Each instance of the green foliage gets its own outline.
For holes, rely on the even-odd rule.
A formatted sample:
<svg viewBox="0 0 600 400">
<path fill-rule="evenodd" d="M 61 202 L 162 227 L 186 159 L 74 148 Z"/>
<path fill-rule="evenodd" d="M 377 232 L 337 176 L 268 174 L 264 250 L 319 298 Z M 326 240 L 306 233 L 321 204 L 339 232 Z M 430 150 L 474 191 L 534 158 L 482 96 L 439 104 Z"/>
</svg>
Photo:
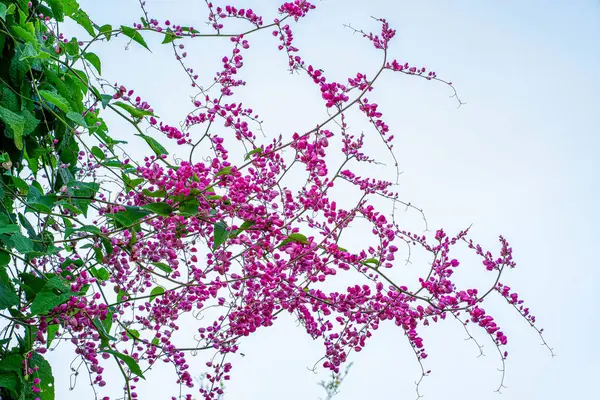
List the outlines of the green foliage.
<svg viewBox="0 0 600 400">
<path fill-rule="evenodd" d="M 171 267 L 165 263 L 155 262 L 151 264 L 166 273 L 171 273 L 172 271 Z"/>
<path fill-rule="evenodd" d="M 31 375 L 24 375 L 24 370 L 22 366 L 25 358 L 20 352 L 12 351 L 5 354 L 0 365 L 0 389 L 7 399 L 32 400 L 36 398 L 40 398 L 40 400 L 55 400 L 54 381 L 50 364 L 40 355 L 34 352 L 31 359 L 26 360 L 30 368 L 37 367 L 37 370 Z M 33 378 L 37 378 L 41 381 L 39 387 L 40 389 L 39 393 L 34 393 L 31 389 L 31 382 Z"/>
<path fill-rule="evenodd" d="M 143 209 L 150 211 L 158 215 L 165 216 L 170 216 L 173 211 L 173 207 L 167 203 L 159 202 L 157 203 L 150 203 L 144 206 L 143 205 Z"/>
<path fill-rule="evenodd" d="M 163 293 L 164 295 L 165 290 L 164 288 L 160 286 L 156 286 L 156 287 L 152 289 L 150 299 L 150 301 L 154 300 L 155 298 L 161 296 Z"/>
<path fill-rule="evenodd" d="M 307 244 L 309 243 L 306 236 L 302 234 L 298 233 L 294 233 L 292 234 L 291 234 L 284 240 L 282 242 L 279 246 L 282 246 L 289 243 L 294 242 L 300 243 L 303 244 Z"/>
<path fill-rule="evenodd" d="M 130 356 L 108 349 L 103 352 L 108 353 L 121 360 L 125 363 L 132 373 L 133 373 L 145 380 L 141 369 L 135 360 Z"/>
<path fill-rule="evenodd" d="M 214 235 L 213 250 L 217 250 L 227 239 L 229 235 L 229 232 L 225 223 L 223 222 L 217 222 L 214 226 Z"/>
<path fill-rule="evenodd" d="M 111 271 L 102 266 L 102 261 L 114 251 L 109 235 L 92 218 L 101 218 L 105 227 L 110 221 L 115 229 L 129 229 L 132 234 L 130 245 L 134 244 L 144 222 L 158 216 L 168 217 L 173 214 L 197 215 L 199 203 L 194 197 L 172 200 L 163 189 L 156 191 L 142 190 L 150 201 L 144 207 L 130 207 L 98 217 L 100 179 L 79 172 L 80 156 L 84 154 L 109 172 L 113 170 L 127 190 L 134 190 L 145 182 L 132 166 L 122 163 L 114 152 L 116 145 L 126 140 L 112 138 L 103 117 L 105 111 L 126 118 L 153 153 L 167 156 L 167 151 L 157 140 L 143 133 L 137 126 L 146 118 L 153 116 L 152 112 L 138 108 L 127 101 L 113 99 L 114 90 L 95 85 L 93 79 L 102 74 L 101 58 L 74 38 L 66 42 L 56 40 L 48 29 L 69 19 L 81 27 L 91 37 L 81 39 L 87 43 L 111 39 L 122 34 L 148 49 L 148 45 L 138 30 L 125 26 L 114 29 L 111 25 L 97 25 L 75 0 L 34 0 L 29 8 L 27 0 L 0 0 L 0 309 L 3 315 L 0 335 L 0 398 L 10 400 L 54 400 L 54 380 L 49 363 L 32 348 L 36 337 L 45 336 L 48 349 L 64 326 L 64 321 L 51 322 L 44 329 L 29 322 L 43 316 L 53 321 L 53 310 L 71 299 L 88 292 L 88 285 L 76 293 L 71 290 L 73 279 L 84 272 L 103 282 L 110 280 Z M 133 358 L 108 347 L 116 338 L 111 335 L 114 309 L 110 307 L 106 319 L 93 318 L 93 326 L 100 337 L 103 350 L 125 364 L 132 373 L 143 378 L 142 370 Z M 76 257 L 65 257 L 60 274 L 38 269 L 36 259 L 76 253 L 76 249 L 87 249 L 90 255 L 86 263 Z M 158 262 L 149 267 L 166 274 L 173 272 L 169 265 Z M 34 374 L 26 376 L 22 367 L 23 360 L 38 368 Z M 157 286 L 150 292 L 151 301 L 164 294 L 165 288 Z M 39 393 L 31 392 L 33 377 L 41 380 Z M 38 18 L 39 13 L 49 17 L 53 22 L 47 25 Z M 127 328 L 127 335 L 139 340 L 139 332 Z M 217 243 L 223 243 L 221 228 L 217 227 Z M 122 290 L 117 294 L 118 302 L 126 294 Z"/>
<path fill-rule="evenodd" d="M 148 111 L 137 108 L 123 102 L 116 102 L 113 104 L 123 109 L 129 113 L 132 117 L 137 118 L 141 118 L 145 116 L 149 116 L 153 115 L 153 113 Z"/>
<path fill-rule="evenodd" d="M 157 141 L 148 135 L 140 134 L 138 136 L 142 137 L 148 144 L 158 157 L 159 156 L 163 155 L 167 155 L 169 154 L 167 150 Z"/>
<path fill-rule="evenodd" d="M 135 29 L 130 27 L 125 26 L 121 26 L 121 30 L 123 34 L 130 38 L 144 47 L 149 50 L 149 48 L 141 34 Z"/>
<path fill-rule="evenodd" d="M 31 313 L 34 315 L 44 314 L 65 302 L 75 293 L 70 292 L 69 285 L 61 278 L 55 276 L 48 280 L 40 292 L 36 294 L 35 298 L 30 307 Z"/>
</svg>

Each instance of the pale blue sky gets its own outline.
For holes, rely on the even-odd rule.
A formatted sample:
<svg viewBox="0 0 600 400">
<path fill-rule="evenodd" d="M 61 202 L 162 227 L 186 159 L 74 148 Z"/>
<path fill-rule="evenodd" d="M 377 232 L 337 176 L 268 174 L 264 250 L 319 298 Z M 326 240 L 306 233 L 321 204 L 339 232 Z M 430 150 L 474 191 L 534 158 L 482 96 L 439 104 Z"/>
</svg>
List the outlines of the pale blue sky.
<svg viewBox="0 0 600 400">
<path fill-rule="evenodd" d="M 324 0 L 294 31 L 302 56 L 340 81 L 354 73 L 374 71 L 380 59 L 365 41 L 341 25 L 349 23 L 358 28 L 377 29 L 370 16 L 385 17 L 398 32 L 390 50 L 392 57 L 436 70 L 439 77 L 451 80 L 467 104 L 459 109 L 445 86 L 405 76 L 386 75 L 373 94 L 396 136 L 396 152 L 402 171 L 399 190 L 403 199 L 424 208 L 431 228 L 445 227 L 454 232 L 474 223 L 473 234 L 483 244 L 494 247 L 497 234 L 504 234 L 512 244 L 518 267 L 505 278 L 528 302 L 558 356 L 552 359 L 533 330 L 502 302 L 490 304 L 509 339 L 505 398 L 515 400 L 593 398 L 600 365 L 600 347 L 597 341 L 600 269 L 597 256 L 598 199 L 600 178 L 600 78 L 600 1 L 478 1 Z M 241 346 L 247 357 L 235 359 L 227 399 L 315 399 L 323 393 L 316 383 L 324 376 L 307 371 L 322 355 L 323 345 L 311 341 L 291 318 L 283 319 L 273 328 L 260 331 Z M 302 77 L 287 74 L 285 54 L 278 53 L 269 31 L 252 38 L 243 74 L 250 83 L 240 94 L 266 120 L 266 135 L 306 130 L 324 114 L 317 90 Z M 461 326 L 448 322 L 427 328 L 424 334 L 430 355 L 425 366 L 433 371 L 420 388 L 427 399 L 495 400 L 500 366 L 493 347 L 484 340 L 487 357 L 478 358 L 474 344 L 465 341 Z M 147 35 L 153 55 L 133 45 L 124 52 L 125 40 L 102 53 L 104 76 L 132 88 L 150 102 L 165 121 L 178 122 L 187 110 L 189 89 L 167 47 L 159 47 L 158 38 Z M 354 366 L 337 400 L 416 398 L 413 382 L 419 377 L 418 366 L 401 332 L 393 325 L 379 330 L 363 352 L 353 356 Z M 151 16 L 204 28 L 203 0 L 146 0 Z M 129 24 L 139 19 L 135 0 L 79 1 L 97 23 Z M 201 40 L 187 46 L 195 68 L 208 83 L 225 51 L 216 40 Z M 157 370 L 139 390 L 142 399 L 166 398 L 173 392 L 164 370 Z M 56 367 L 58 399 L 88 398 L 90 392 L 82 378 L 74 392 L 66 392 L 67 372 Z M 231 1 L 252 7 L 268 21 L 279 1 Z M 406 223 L 414 230 L 422 229 L 417 215 L 406 213 Z M 114 129 L 129 139 L 131 130 L 115 121 Z"/>
</svg>

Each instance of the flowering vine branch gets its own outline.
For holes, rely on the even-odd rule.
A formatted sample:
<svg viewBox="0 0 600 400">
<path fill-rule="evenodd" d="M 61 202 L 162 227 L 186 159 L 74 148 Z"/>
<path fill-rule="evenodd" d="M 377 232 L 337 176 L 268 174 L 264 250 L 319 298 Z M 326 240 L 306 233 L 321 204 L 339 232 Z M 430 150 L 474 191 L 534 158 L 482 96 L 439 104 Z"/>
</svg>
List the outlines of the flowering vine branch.
<svg viewBox="0 0 600 400">
<path fill-rule="evenodd" d="M 376 18 L 378 33 L 349 28 L 371 44 L 382 60 L 373 73 L 359 72 L 339 81 L 302 57 L 291 28 L 316 9 L 309 0 L 283 2 L 273 17 L 258 15 L 252 9 L 206 3 L 208 23 L 206 31 L 154 18 L 142 0 L 140 21 L 128 26 L 99 25 L 73 0 L 0 0 L 0 134 L 0 311 L 0 396 L 4 399 L 55 399 L 53 370 L 43 355 L 59 346 L 73 346 L 72 388 L 82 367 L 88 372 L 95 399 L 109 400 L 104 369 L 116 368 L 123 378 L 121 399 L 138 399 L 137 388 L 158 363 L 171 364 L 179 391 L 171 398 L 190 400 L 195 392 L 207 399 L 222 398 L 233 368 L 232 355 L 241 354 L 244 338 L 272 325 L 282 313 L 292 314 L 310 337 L 323 343 L 325 355 L 316 363 L 332 372 L 332 382 L 322 384 L 330 400 L 346 377 L 352 352 L 360 352 L 382 323 L 394 323 L 404 333 L 422 369 L 416 390 L 428 372 L 423 364 L 428 355 L 419 329 L 452 315 L 483 354 L 482 347 L 469 325 L 480 327 L 500 353 L 503 388 L 508 338 L 483 306 L 488 296 L 500 294 L 542 336 L 542 330 L 516 293 L 500 281 L 505 272 L 515 268 L 510 244 L 501 236 L 497 255 L 468 239 L 469 228 L 453 236 L 438 228 L 433 235 L 410 233 L 395 220 L 397 203 L 425 214 L 392 190 L 393 182 L 362 174 L 364 165 L 383 166 L 382 154 L 367 154 L 365 142 L 380 143 L 393 160 L 397 178 L 400 174 L 393 146 L 394 136 L 375 100 L 377 83 L 384 74 L 395 72 L 444 84 L 461 106 L 455 87 L 432 71 L 393 59 L 390 45 L 396 33 L 384 18 Z M 248 84 L 241 76 L 253 36 L 270 33 L 278 50 L 287 58 L 289 71 L 311 82 L 329 114 L 326 119 L 310 122 L 305 129 L 269 139 L 256 110 L 236 100 L 237 89 Z M 102 79 L 102 59 L 91 51 L 97 43 L 127 38 L 129 44 L 149 48 L 143 35 L 158 35 L 171 49 L 192 89 L 190 111 L 178 126 L 159 117 L 155 109 L 127 86 Z M 225 53 L 210 85 L 202 85 L 197 71 L 189 63 L 185 42 L 218 39 Z M 456 245 L 464 245 L 481 258 L 484 269 L 493 273 L 489 286 L 481 288 L 459 286 L 453 278 L 462 263 L 451 254 Z M 397 259 L 403 242 L 408 263 L 413 250 L 423 251 L 431 257 L 416 283 L 397 279 Z M 208 353 L 205 373 L 199 383 L 190 374 L 190 361 L 200 351 Z M 111 134 L 103 113 L 113 114 L 131 125 L 131 134 Z M 63 29 L 66 17 L 84 29 L 89 38 L 68 38 Z M 370 125 L 370 132 L 354 132 L 346 118 L 355 111 Z M 143 158 L 129 156 L 127 139 L 146 145 Z M 179 340 L 185 315 L 193 316 L 193 325 L 184 328 L 194 345 Z M 249 26 L 243 33 L 231 33 L 226 26 L 232 19 Z M 362 235 L 359 247 L 343 248 L 347 235 Z M 334 289 L 339 274 L 355 282 L 344 289 Z M 172 140 L 178 147 L 171 159 L 164 144 Z M 354 229 L 358 221 L 369 224 L 368 232 Z M 381 201 L 392 204 L 391 215 L 381 208 Z M 337 200 L 336 188 L 349 194 Z M 244 159 L 238 159 L 234 150 L 243 149 Z"/>
</svg>

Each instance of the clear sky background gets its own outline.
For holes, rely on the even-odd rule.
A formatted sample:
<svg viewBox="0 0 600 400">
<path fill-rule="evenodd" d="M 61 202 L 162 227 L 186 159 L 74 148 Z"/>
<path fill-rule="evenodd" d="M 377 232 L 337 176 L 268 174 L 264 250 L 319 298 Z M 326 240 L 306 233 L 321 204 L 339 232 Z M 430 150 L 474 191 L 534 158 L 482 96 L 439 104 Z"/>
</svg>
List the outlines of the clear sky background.
<svg viewBox="0 0 600 400">
<path fill-rule="evenodd" d="M 360 71 L 372 76 L 379 63 L 379 53 L 342 24 L 370 30 L 379 28 L 369 16 L 386 17 L 398 33 L 390 48 L 391 57 L 435 70 L 440 78 L 451 80 L 466 104 L 458 109 L 447 86 L 402 75 L 387 74 L 369 98 L 378 102 L 387 122 L 396 133 L 396 152 L 402 172 L 398 189 L 402 199 L 424 208 L 430 229 L 443 227 L 452 233 L 473 224 L 472 235 L 485 246 L 496 248 L 496 236 L 503 233 L 513 246 L 518 267 L 504 278 L 527 301 L 558 357 L 552 358 L 532 329 L 501 300 L 488 305 L 509 338 L 505 398 L 513 400 L 594 398 L 597 394 L 597 376 L 600 371 L 599 319 L 598 202 L 600 175 L 600 45 L 600 0 L 550 1 L 477 1 L 325 0 L 293 29 L 302 56 L 310 63 L 324 69 L 330 78 L 340 81 Z M 232 359 L 234 366 L 225 399 L 316 399 L 324 392 L 315 384 L 327 375 L 320 367 L 316 374 L 307 370 L 322 356 L 323 345 L 312 341 L 289 316 L 245 341 L 241 350 L 246 356 Z M 264 119 L 266 136 L 305 131 L 325 116 L 318 91 L 305 77 L 286 73 L 286 55 L 276 51 L 277 42 L 268 31 L 249 38 L 251 45 L 242 74 L 250 83 L 240 94 Z M 430 356 L 425 365 L 433 373 L 422 382 L 421 393 L 428 399 L 484 400 L 502 398 L 494 392 L 500 380 L 500 362 L 491 343 L 480 334 L 486 356 L 477 358 L 477 346 L 466 340 L 461 326 L 451 320 L 423 330 Z M 168 47 L 159 45 L 159 37 L 145 34 L 153 54 L 133 45 L 125 52 L 125 40 L 97 49 L 103 61 L 103 77 L 131 88 L 149 102 L 166 122 L 177 123 L 189 109 L 190 89 Z M 419 367 L 401 330 L 392 324 L 382 327 L 362 352 L 351 356 L 354 365 L 337 399 L 415 399 L 414 383 L 419 377 Z M 207 31 L 203 0 L 147 0 L 150 16 Z M 226 40 L 200 40 L 186 42 L 191 66 L 209 83 L 222 57 L 230 52 Z M 139 20 L 138 2 L 133 0 L 79 1 L 97 23 L 130 24 Z M 174 391 L 172 370 L 158 368 L 139 389 L 141 399 L 168 398 Z M 60 359 L 67 354 L 59 351 L 51 356 L 57 363 L 57 399 L 92 398 L 83 376 L 74 391 L 68 391 L 68 367 L 60 368 Z M 231 4 L 249 6 L 271 21 L 279 1 L 232 1 Z M 475 262 L 464 270 L 482 286 L 491 278 L 478 272 L 483 267 Z M 409 229 L 419 233 L 424 228 L 415 212 L 402 214 Z M 127 140 L 134 136 L 130 128 L 114 120 L 113 133 Z M 398 268 L 417 272 L 427 266 L 414 262 L 406 268 L 400 260 Z M 393 168 L 379 169 L 382 178 L 394 179 Z M 119 375 L 113 375 L 111 387 L 118 388 Z M 347 247 L 364 239 L 357 234 Z"/>
</svg>

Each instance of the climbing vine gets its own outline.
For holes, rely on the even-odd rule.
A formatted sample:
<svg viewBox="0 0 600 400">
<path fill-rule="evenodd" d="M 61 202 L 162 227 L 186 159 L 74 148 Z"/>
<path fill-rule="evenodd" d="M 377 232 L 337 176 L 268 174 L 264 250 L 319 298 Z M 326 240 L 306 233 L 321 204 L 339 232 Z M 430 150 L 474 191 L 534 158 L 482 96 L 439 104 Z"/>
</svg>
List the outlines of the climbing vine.
<svg viewBox="0 0 600 400">
<path fill-rule="evenodd" d="M 376 82 L 383 73 L 440 83 L 458 100 L 453 86 L 428 70 L 394 59 L 389 47 L 395 33 L 385 19 L 378 19 L 379 33 L 353 30 L 370 43 L 381 62 L 377 70 L 336 81 L 301 56 L 291 29 L 316 7 L 307 0 L 284 2 L 268 20 L 252 10 L 206 3 L 209 23 L 203 30 L 153 18 L 142 1 L 140 22 L 127 26 L 99 25 L 73 0 L 0 1 L 0 398 L 54 400 L 56 383 L 46 353 L 57 346 L 70 346 L 81 370 L 88 373 L 96 399 L 139 398 L 136 389 L 158 361 L 174 366 L 173 381 L 181 386 L 174 398 L 191 399 L 194 392 L 210 400 L 221 396 L 245 337 L 272 326 L 282 312 L 294 315 L 308 335 L 325 345 L 321 366 L 332 371 L 334 380 L 322 385 L 331 397 L 346 376 L 349 354 L 360 351 L 382 323 L 392 322 L 404 333 L 422 368 L 427 355 L 418 327 L 452 316 L 467 330 L 477 325 L 497 348 L 503 366 L 506 358 L 507 337 L 482 306 L 487 296 L 500 295 L 541 335 L 534 318 L 516 293 L 502 282 L 502 274 L 515 267 L 510 244 L 501 236 L 499 252 L 486 251 L 468 237 L 468 229 L 452 235 L 439 228 L 432 235 L 407 232 L 396 220 L 396 205 L 406 205 L 393 190 L 393 183 L 360 174 L 362 164 L 380 165 L 382 154 L 368 155 L 364 142 L 377 142 L 395 164 L 392 128 L 386 124 L 376 102 Z M 291 71 L 315 86 L 315 99 L 321 98 L 329 116 L 308 130 L 264 138 L 258 112 L 236 100 L 236 89 L 247 84 L 239 72 L 254 35 L 271 35 Z M 194 92 L 186 119 L 179 125 L 162 120 L 155 109 L 124 85 L 108 83 L 102 76 L 102 59 L 93 51 L 97 43 L 114 43 L 119 37 L 149 50 L 147 35 L 160 35 L 164 46 L 170 46 Z M 209 85 L 203 85 L 187 60 L 187 42 L 227 37 L 221 67 Z M 465 246 L 477 254 L 491 277 L 488 288 L 461 288 L 452 280 L 461 263 L 452 254 L 454 246 Z M 409 251 L 422 251 L 432 256 L 415 285 L 398 282 L 391 273 Z M 195 383 L 187 360 L 199 351 L 211 353 L 202 385 Z M 342 248 L 357 219 L 369 223 L 363 248 Z M 119 370 L 123 378 L 122 394 L 107 393 L 104 372 L 108 367 Z M 371 126 L 371 133 L 355 133 L 346 121 L 348 111 L 356 109 Z M 208 316 L 185 328 L 193 344 L 177 342 L 183 315 Z M 110 113 L 128 122 L 131 131 L 114 134 L 102 117 Z M 333 187 L 345 187 L 356 196 L 348 208 L 331 194 Z M 344 290 L 330 290 L 328 283 L 337 275 L 348 275 L 355 283 Z M 128 155 L 128 142 L 135 138 L 146 146 L 142 158 Z M 247 24 L 246 32 L 226 31 L 231 18 Z M 88 36 L 75 38 L 66 33 L 76 23 Z M 299 189 L 285 179 L 293 174 L 303 182 Z M 388 200 L 391 209 L 380 209 L 372 199 Z M 166 141 L 177 143 L 177 154 L 168 154 Z M 229 153 L 236 145 L 245 155 L 238 159 Z M 337 166 L 325 156 L 335 153 L 341 161 Z"/>
</svg>

